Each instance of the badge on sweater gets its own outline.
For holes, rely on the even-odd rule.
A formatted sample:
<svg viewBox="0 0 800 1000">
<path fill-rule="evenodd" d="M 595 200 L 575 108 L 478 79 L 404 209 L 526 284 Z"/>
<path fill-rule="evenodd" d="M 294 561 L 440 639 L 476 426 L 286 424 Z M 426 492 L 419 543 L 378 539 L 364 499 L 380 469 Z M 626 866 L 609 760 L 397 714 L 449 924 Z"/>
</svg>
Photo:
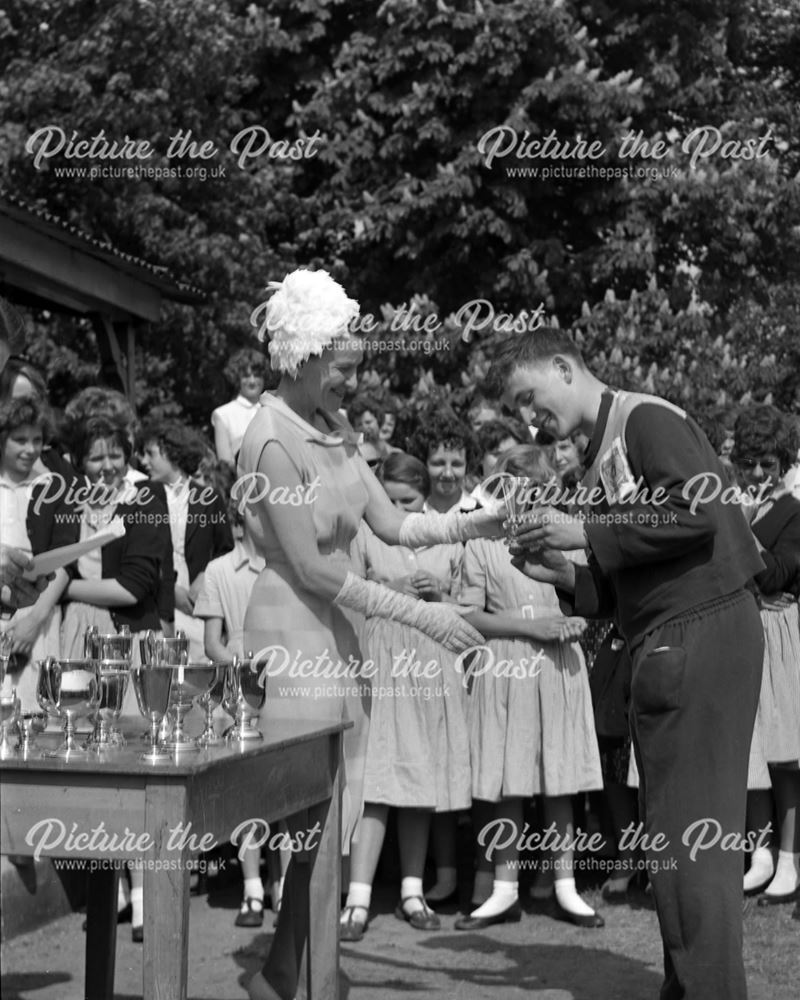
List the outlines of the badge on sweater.
<svg viewBox="0 0 800 1000">
<path fill-rule="evenodd" d="M 609 449 L 603 454 L 599 466 L 599 475 L 604 487 L 609 505 L 613 505 L 628 500 L 636 491 L 636 482 L 628 461 L 621 437 L 617 436 L 613 441 Z"/>
</svg>

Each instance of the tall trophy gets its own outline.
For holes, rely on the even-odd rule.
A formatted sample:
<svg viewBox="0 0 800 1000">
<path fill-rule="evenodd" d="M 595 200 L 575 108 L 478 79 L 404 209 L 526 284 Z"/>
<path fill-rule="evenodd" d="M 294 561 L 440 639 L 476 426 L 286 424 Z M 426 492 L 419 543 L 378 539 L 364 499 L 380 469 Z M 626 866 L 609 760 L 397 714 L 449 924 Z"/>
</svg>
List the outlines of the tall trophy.
<svg viewBox="0 0 800 1000">
<path fill-rule="evenodd" d="M 266 680 L 262 683 L 259 675 L 258 661 L 253 659 L 253 652 L 243 659 L 234 654 L 232 663 L 226 669 L 223 704 L 224 710 L 234 717 L 234 724 L 225 732 L 226 739 L 231 743 L 263 740 L 262 734 L 253 724 L 258 717 L 265 701 L 266 687 Z"/>
<path fill-rule="evenodd" d="M 179 630 L 174 637 L 162 637 L 156 636 L 153 630 L 147 630 L 140 639 L 140 660 L 143 665 L 153 665 L 170 666 L 188 662 L 189 654 L 189 641 L 185 631 Z M 170 705 L 164 714 L 162 719 L 160 736 L 161 742 L 168 740 L 171 730 Z M 147 739 L 150 735 L 146 732 L 143 738 Z"/>
<path fill-rule="evenodd" d="M 131 669 L 131 676 L 138 705 L 141 713 L 149 722 L 150 726 L 148 734 L 150 745 L 148 751 L 141 755 L 140 759 L 152 764 L 165 763 L 171 760 L 171 753 L 160 745 L 159 738 L 161 725 L 169 707 L 173 673 L 171 667 L 152 663 L 144 663 Z"/>
<path fill-rule="evenodd" d="M 95 730 L 88 746 L 96 750 L 125 746 L 125 740 L 117 726 L 127 688 L 133 655 L 133 637 L 128 626 L 123 624 L 119 633 L 104 634 L 95 626 L 88 627 L 84 635 L 85 655 L 100 661 L 101 697 L 95 724 Z"/>
<path fill-rule="evenodd" d="M 85 747 L 98 752 L 125 745 L 125 739 L 116 727 L 121 713 L 130 676 L 130 660 L 119 660 L 97 659 L 100 688 L 100 697 L 96 711 L 94 732 Z"/>
<path fill-rule="evenodd" d="M 197 739 L 198 746 L 205 748 L 224 745 L 225 739 L 217 734 L 214 727 L 213 714 L 215 708 L 222 704 L 224 698 L 225 690 L 226 664 L 220 662 L 217 666 L 217 672 L 214 682 L 209 690 L 199 698 L 199 705 L 205 710 L 205 723 L 203 731 Z"/>
</svg>

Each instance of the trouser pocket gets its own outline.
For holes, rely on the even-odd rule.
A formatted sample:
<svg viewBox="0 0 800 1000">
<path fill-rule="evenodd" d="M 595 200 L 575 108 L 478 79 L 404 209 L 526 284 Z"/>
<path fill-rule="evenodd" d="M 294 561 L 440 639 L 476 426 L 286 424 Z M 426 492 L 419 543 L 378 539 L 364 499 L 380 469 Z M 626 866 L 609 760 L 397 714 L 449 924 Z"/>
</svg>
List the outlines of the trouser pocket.
<svg viewBox="0 0 800 1000">
<path fill-rule="evenodd" d="M 654 714 L 674 710 L 680 707 L 686 666 L 686 650 L 679 646 L 659 646 L 649 652 L 634 664 L 631 686 L 632 707 L 637 714 Z"/>
</svg>

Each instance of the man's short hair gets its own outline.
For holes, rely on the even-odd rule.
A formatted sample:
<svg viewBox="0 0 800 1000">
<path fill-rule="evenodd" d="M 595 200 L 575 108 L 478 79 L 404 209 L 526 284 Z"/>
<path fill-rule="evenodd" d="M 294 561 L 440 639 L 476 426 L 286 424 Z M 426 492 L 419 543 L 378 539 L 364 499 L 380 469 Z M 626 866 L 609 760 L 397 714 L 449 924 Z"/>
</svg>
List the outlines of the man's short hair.
<svg viewBox="0 0 800 1000">
<path fill-rule="evenodd" d="M 555 327 L 545 327 L 511 337 L 501 345 L 492 358 L 492 364 L 485 381 L 487 388 L 495 398 L 502 398 L 506 383 L 512 371 L 519 367 L 531 366 L 545 362 L 559 355 L 570 358 L 581 368 L 586 367 L 581 351 L 569 335 L 562 329 Z"/>
</svg>

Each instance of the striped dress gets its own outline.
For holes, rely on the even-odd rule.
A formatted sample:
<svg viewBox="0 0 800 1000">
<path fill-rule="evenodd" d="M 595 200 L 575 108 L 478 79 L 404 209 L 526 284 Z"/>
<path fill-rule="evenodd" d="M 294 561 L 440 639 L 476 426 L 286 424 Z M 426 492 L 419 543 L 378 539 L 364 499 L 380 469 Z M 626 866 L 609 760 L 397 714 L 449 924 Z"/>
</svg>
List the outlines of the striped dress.
<svg viewBox="0 0 800 1000">
<path fill-rule="evenodd" d="M 362 650 L 374 664 L 372 708 L 369 731 L 365 783 L 365 801 L 398 807 L 429 809 L 442 812 L 468 808 L 471 801 L 468 739 L 461 674 L 456 671 L 456 656 L 415 628 L 376 617 L 364 620 Z M 357 573 L 385 584 L 423 569 L 440 580 L 445 591 L 454 595 L 458 588 L 464 548 L 462 544 L 442 544 L 416 549 L 382 543 L 364 523 L 356 538 L 352 553 Z"/>
<path fill-rule="evenodd" d="M 495 802 L 505 797 L 560 796 L 602 788 L 602 778 L 587 671 L 579 643 L 539 643 L 523 638 L 495 638 L 486 640 L 482 662 L 472 665 L 474 674 L 468 706 L 473 798 Z M 558 615 L 560 611 L 554 587 L 530 579 L 511 565 L 508 550 L 502 540 L 481 539 L 467 542 L 462 573 L 461 603 L 490 613 L 533 618 Z"/>
<path fill-rule="evenodd" d="M 338 664 L 359 663 L 362 656 L 352 616 L 334 605 L 331 600 L 304 588 L 294 572 L 268 518 L 263 518 L 265 567 L 255 582 L 244 619 L 245 651 L 271 651 L 260 658 L 267 676 L 266 700 L 261 720 L 262 731 L 268 732 L 272 720 L 352 721 L 355 725 L 344 734 L 343 849 L 346 853 L 363 807 L 363 778 L 370 696 L 369 681 L 359 677 L 323 676 L 341 672 Z M 307 494 L 319 551 L 351 570 L 350 547 L 366 510 L 368 495 L 364 478 L 371 473 L 357 449 L 358 437 L 339 414 L 325 414 L 332 430 L 326 434 L 304 420 L 279 398 L 268 392 L 261 397 L 261 407 L 248 426 L 239 455 L 239 476 L 256 473 L 265 446 L 277 441 L 295 467 L 302 483 L 310 488 Z M 271 504 L 291 501 L 262 479 L 255 484 L 270 493 L 256 505 L 263 513 Z M 310 670 L 302 667 L 303 661 L 321 665 Z"/>
<path fill-rule="evenodd" d="M 771 787 L 768 765 L 778 765 L 796 770 L 800 767 L 800 614 L 797 597 L 800 586 L 800 501 L 785 493 L 774 501 L 769 501 L 757 512 L 752 525 L 754 533 L 764 548 L 765 572 L 756 576 L 765 639 L 764 660 L 760 695 L 749 759 L 748 790 L 762 789 Z"/>
</svg>

